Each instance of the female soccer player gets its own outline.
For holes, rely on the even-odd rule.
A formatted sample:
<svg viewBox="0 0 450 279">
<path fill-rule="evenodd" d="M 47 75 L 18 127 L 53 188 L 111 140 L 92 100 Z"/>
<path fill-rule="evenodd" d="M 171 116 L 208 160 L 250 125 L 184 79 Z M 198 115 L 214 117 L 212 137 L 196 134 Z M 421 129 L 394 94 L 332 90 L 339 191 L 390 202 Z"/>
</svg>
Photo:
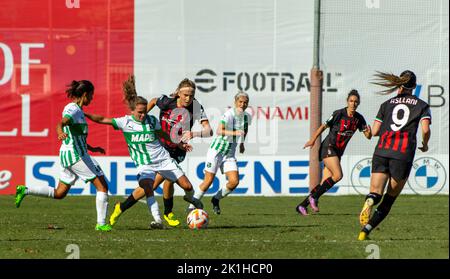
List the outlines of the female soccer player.
<svg viewBox="0 0 450 279">
<path fill-rule="evenodd" d="M 397 95 L 381 104 L 373 125 L 373 136 L 380 136 L 373 155 L 371 173 L 370 192 L 367 196 L 362 210 L 360 214 L 360 223 L 362 227 L 358 239 L 365 240 L 369 234 L 388 214 L 394 202 L 402 190 L 408 178 L 414 160 L 416 145 L 416 134 L 420 122 L 422 133 L 422 147 L 417 148 L 423 152 L 427 152 L 430 135 L 431 114 L 429 105 L 412 94 L 413 90 L 416 86 L 416 76 L 412 71 L 406 70 L 398 76 L 381 72 L 375 74 L 376 79 L 375 84 L 389 88 L 380 92 L 387 94 L 397 91 Z M 379 205 L 371 217 L 372 207 L 381 201 Z M 388 184 L 386 192 L 383 196 L 386 184 Z"/>
<path fill-rule="evenodd" d="M 196 84 L 185 77 L 179 84 L 175 92 L 169 96 L 163 95 L 158 98 L 154 98 L 147 104 L 147 112 L 153 109 L 156 105 L 160 110 L 159 118 L 162 128 L 162 132 L 166 134 L 166 138 L 160 138 L 161 143 L 173 159 L 178 163 L 184 161 L 187 152 L 177 146 L 180 141 L 186 142 L 195 137 L 208 137 L 212 136 L 212 130 L 202 105 L 195 99 Z M 173 212 L 173 208 L 174 182 L 168 179 L 165 180 L 163 176 L 157 173 L 153 187 L 153 191 L 164 181 L 163 190 L 164 213 L 163 217 L 170 226 L 177 226 L 181 223 L 175 216 Z M 145 195 L 143 188 L 137 187 L 129 197 L 129 203 L 130 207 Z M 196 120 L 202 125 L 202 131 L 191 131 Z M 119 211 L 120 207 L 124 210 L 129 209 L 124 206 L 116 205 L 114 211 Z"/>
<path fill-rule="evenodd" d="M 111 231 L 111 226 L 106 221 L 106 217 L 108 205 L 108 187 L 101 169 L 97 162 L 88 154 L 88 150 L 92 152 L 100 152 L 104 154 L 104 150 L 99 147 L 92 147 L 87 144 L 86 140 L 88 133 L 88 128 L 82 108 L 89 105 L 93 98 L 94 92 L 94 86 L 90 81 L 86 80 L 75 81 L 74 79 L 66 91 L 68 97 L 74 101 L 65 106 L 62 115 L 62 119 L 57 125 L 57 129 L 58 139 L 62 141 L 60 149 L 60 176 L 58 186 L 55 188 L 48 186 L 21 185 L 17 186 L 15 200 L 16 207 L 19 207 L 24 197 L 28 195 L 42 196 L 57 199 L 63 199 L 77 179 L 80 178 L 86 182 L 92 182 L 97 190 L 96 198 L 97 220 L 96 230 L 105 231 Z"/>
<path fill-rule="evenodd" d="M 213 196 L 211 201 L 213 206 L 213 209 L 216 214 L 220 214 L 221 212 L 219 204 L 219 200 L 229 195 L 239 184 L 239 174 L 235 154 L 238 143 L 240 154 L 245 152 L 244 142 L 248 131 L 248 127 L 251 123 L 251 115 L 245 111 L 249 103 L 249 97 L 247 93 L 243 92 L 238 92 L 234 98 L 234 107 L 226 111 L 222 117 L 219 126 L 217 130 L 217 134 L 214 138 L 208 150 L 205 166 L 205 176 L 203 181 L 199 187 L 199 191 L 196 192 L 195 197 L 200 200 L 211 185 L 219 168 L 227 176 L 228 183 Z M 193 209 L 194 205 L 190 205 L 188 209 Z"/>
<path fill-rule="evenodd" d="M 297 205 L 296 210 L 300 215 L 308 215 L 307 206 L 310 205 L 314 212 L 319 212 L 318 201 L 319 197 L 329 190 L 335 184 L 343 178 L 342 169 L 340 164 L 340 160 L 348 143 L 356 130 L 362 131 L 369 140 L 372 136 L 370 126 L 366 124 L 364 117 L 356 111 L 360 103 L 360 96 L 357 90 L 352 89 L 348 94 L 347 99 L 347 107 L 333 112 L 329 119 L 317 129 L 312 138 L 302 147 L 305 148 L 313 146 L 317 138 L 330 126 L 330 132 L 321 144 L 319 156 L 324 165 L 323 174 L 321 184 L 315 187 L 304 201 Z"/>
<path fill-rule="evenodd" d="M 147 198 L 147 204 L 154 220 L 150 225 L 151 228 L 163 228 L 162 222 L 159 211 L 158 204 L 154 197 L 153 190 L 153 185 L 156 171 L 165 178 L 178 183 L 185 191 L 184 199 L 198 208 L 203 208 L 202 203 L 193 197 L 194 191 L 190 182 L 176 161 L 171 158 L 167 150 L 163 148 L 158 139 L 167 136 L 161 130 L 161 125 L 156 117 L 147 115 L 147 100 L 136 93 L 134 77 L 130 76 L 123 86 L 124 98 L 132 114 L 119 118 L 108 118 L 100 115 L 84 114 L 92 121 L 102 124 L 108 124 L 123 132 L 131 157 L 138 169 L 138 181 L 139 185 L 144 191 Z M 110 218 L 111 225 L 115 224 L 119 215 L 137 201 L 131 201 L 129 197 L 125 202 L 115 207 L 120 209 L 113 212 Z M 192 147 L 180 141 L 179 147 L 188 150 Z"/>
</svg>

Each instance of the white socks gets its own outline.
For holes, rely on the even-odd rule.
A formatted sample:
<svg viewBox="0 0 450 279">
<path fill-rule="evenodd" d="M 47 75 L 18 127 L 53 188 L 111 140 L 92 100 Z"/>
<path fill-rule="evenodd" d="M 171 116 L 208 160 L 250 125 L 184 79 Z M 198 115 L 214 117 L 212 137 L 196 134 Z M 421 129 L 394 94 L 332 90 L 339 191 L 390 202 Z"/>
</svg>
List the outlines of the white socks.
<svg viewBox="0 0 450 279">
<path fill-rule="evenodd" d="M 205 193 L 206 192 L 204 192 L 199 189 L 199 190 L 195 192 L 194 197 L 199 200 L 201 200 Z"/>
<path fill-rule="evenodd" d="M 30 186 L 26 186 L 25 194 L 30 195 L 47 197 L 52 198 L 54 198 L 54 188 L 49 186 L 36 186 L 32 185 Z"/>
<path fill-rule="evenodd" d="M 97 223 L 100 225 L 105 225 L 106 223 L 106 217 L 108 206 L 108 194 L 104 192 L 97 191 L 96 195 L 96 199 L 97 219 Z"/>
<path fill-rule="evenodd" d="M 156 223 L 162 223 L 162 221 L 159 209 L 158 203 L 154 197 L 155 196 L 149 196 L 151 197 L 147 197 L 147 203 L 149 210 L 153 217 Z"/>
<path fill-rule="evenodd" d="M 232 191 L 233 190 L 229 190 L 226 186 L 224 187 L 217 192 L 214 197 L 219 200 L 229 195 Z"/>
</svg>

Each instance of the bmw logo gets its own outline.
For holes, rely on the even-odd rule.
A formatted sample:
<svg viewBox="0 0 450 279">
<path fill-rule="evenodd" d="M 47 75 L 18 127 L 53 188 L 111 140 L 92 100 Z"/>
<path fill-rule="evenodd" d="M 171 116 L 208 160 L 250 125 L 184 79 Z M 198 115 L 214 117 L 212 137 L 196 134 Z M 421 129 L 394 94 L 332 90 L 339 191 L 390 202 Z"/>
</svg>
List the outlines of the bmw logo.
<svg viewBox="0 0 450 279">
<path fill-rule="evenodd" d="M 351 175 L 351 182 L 352 186 L 356 192 L 360 194 L 365 195 L 367 194 L 370 188 L 370 178 L 371 172 L 372 158 L 365 158 L 356 163 L 352 170 Z"/>
<path fill-rule="evenodd" d="M 412 191 L 417 194 L 436 194 L 440 192 L 443 188 L 446 182 L 446 171 L 443 165 L 437 160 L 433 158 L 429 157 L 423 157 L 416 159 L 413 163 L 412 170 L 408 180 L 408 184 Z"/>
</svg>

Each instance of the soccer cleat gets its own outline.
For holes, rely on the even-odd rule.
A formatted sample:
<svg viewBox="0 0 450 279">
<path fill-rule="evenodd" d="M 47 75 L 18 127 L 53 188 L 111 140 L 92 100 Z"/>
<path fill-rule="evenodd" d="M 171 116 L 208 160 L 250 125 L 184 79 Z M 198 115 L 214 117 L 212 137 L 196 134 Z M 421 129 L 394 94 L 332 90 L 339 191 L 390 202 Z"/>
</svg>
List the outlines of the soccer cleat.
<svg viewBox="0 0 450 279">
<path fill-rule="evenodd" d="M 188 214 L 193 210 L 196 208 L 191 204 L 186 208 L 186 211 L 184 211 Z"/>
<path fill-rule="evenodd" d="M 120 206 L 120 202 L 117 202 L 115 205 L 114 210 L 110 217 L 110 223 L 112 227 L 115 224 L 122 213 Z"/>
<path fill-rule="evenodd" d="M 170 213 L 166 215 L 167 214 L 164 214 L 164 218 L 168 224 L 169 226 L 174 227 L 178 226 L 180 223 L 181 222 L 177 219 L 176 218 L 173 212 L 170 212 Z"/>
<path fill-rule="evenodd" d="M 102 225 L 98 224 L 97 224 L 95 228 L 96 231 L 111 231 L 112 229 L 111 225 L 107 224 Z"/>
<path fill-rule="evenodd" d="M 372 207 L 374 202 L 372 198 L 367 198 L 361 211 L 359 219 L 361 227 L 365 226 L 368 223 L 371 216 Z"/>
<path fill-rule="evenodd" d="M 155 222 L 157 221 L 152 221 L 150 224 L 150 229 L 164 229 L 164 225 L 161 223 Z"/>
<path fill-rule="evenodd" d="M 358 240 L 361 241 L 363 241 L 368 239 L 368 236 L 366 232 L 365 231 L 361 231 L 358 236 Z"/>
<path fill-rule="evenodd" d="M 15 204 L 17 208 L 19 208 L 22 201 L 26 195 L 25 192 L 26 191 L 26 187 L 23 185 L 19 185 L 16 187 Z"/>
<path fill-rule="evenodd" d="M 319 201 L 315 199 L 311 196 L 309 196 L 308 199 L 309 202 L 311 207 L 314 212 L 319 212 L 318 202 Z"/>
<path fill-rule="evenodd" d="M 187 198 L 189 197 L 185 195 L 185 196 L 182 198 L 186 201 L 192 204 L 195 208 L 199 209 L 203 209 L 203 203 L 198 199 L 194 197 L 191 198 L 193 199 Z"/>
<path fill-rule="evenodd" d="M 221 214 L 221 210 L 219 204 L 219 199 L 218 199 L 213 196 L 211 200 L 211 202 L 213 206 L 213 210 L 215 214 L 219 215 Z"/>
<path fill-rule="evenodd" d="M 296 211 L 301 215 L 305 216 L 309 215 L 306 207 L 302 206 L 303 205 L 299 205 L 296 207 Z"/>
</svg>

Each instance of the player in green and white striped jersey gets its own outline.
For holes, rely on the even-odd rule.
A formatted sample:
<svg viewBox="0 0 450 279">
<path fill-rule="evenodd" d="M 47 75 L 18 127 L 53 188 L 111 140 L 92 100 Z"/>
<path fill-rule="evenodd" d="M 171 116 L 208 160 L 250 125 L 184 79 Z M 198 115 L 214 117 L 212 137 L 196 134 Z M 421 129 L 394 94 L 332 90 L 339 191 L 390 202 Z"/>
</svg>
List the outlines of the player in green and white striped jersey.
<svg viewBox="0 0 450 279">
<path fill-rule="evenodd" d="M 156 117 L 147 115 L 147 100 L 136 94 L 133 75 L 128 80 L 124 82 L 124 93 L 125 99 L 131 111 L 131 115 L 127 115 L 119 118 L 108 118 L 100 115 L 96 115 L 85 113 L 86 117 L 97 123 L 111 125 L 116 129 L 122 131 L 126 141 L 130 155 L 138 170 L 138 178 L 139 186 L 144 189 L 147 199 L 147 204 L 154 220 L 150 225 L 151 228 L 163 228 L 162 221 L 157 202 L 154 197 L 153 188 L 153 183 L 157 172 L 165 178 L 175 182 L 183 188 L 185 192 L 184 199 L 188 202 L 194 204 L 196 208 L 203 208 L 203 204 L 199 200 L 194 198 L 194 191 L 191 183 L 175 160 L 171 158 L 169 153 L 159 142 L 159 137 L 170 137 L 162 132 L 160 123 Z M 131 195 L 122 203 L 117 203 L 113 212 L 110 218 L 111 225 L 114 225 L 121 214 L 136 203 L 138 198 Z M 191 146 L 185 143 L 180 143 L 179 147 L 187 151 L 193 150 Z"/>
<path fill-rule="evenodd" d="M 79 177 L 86 182 L 92 182 L 97 190 L 96 200 L 97 216 L 97 221 L 96 230 L 105 231 L 111 230 L 111 226 L 106 223 L 106 217 L 108 205 L 108 187 L 102 171 L 97 162 L 88 154 L 88 150 L 92 152 L 99 152 L 104 153 L 103 149 L 99 147 L 92 147 L 87 144 L 86 140 L 88 133 L 88 129 L 82 108 L 89 105 L 93 98 L 94 92 L 94 87 L 90 81 L 84 80 L 79 81 L 73 81 L 66 90 L 67 96 L 74 101 L 65 106 L 62 115 L 62 120 L 57 125 L 57 129 L 58 139 L 63 141 L 60 148 L 60 176 L 57 188 L 47 186 L 21 185 L 17 186 L 15 203 L 18 208 L 26 195 L 32 195 L 48 197 L 58 199 L 63 199 L 69 191 L 71 187 Z"/>
<path fill-rule="evenodd" d="M 227 176 L 228 183 L 214 195 L 211 201 L 213 205 L 213 209 L 216 214 L 220 214 L 219 200 L 230 194 L 239 184 L 239 175 L 235 153 L 239 142 L 240 154 L 245 152 L 244 142 L 248 131 L 248 127 L 251 123 L 251 115 L 245 111 L 248 106 L 249 101 L 249 97 L 247 93 L 240 91 L 235 96 L 234 108 L 227 110 L 222 117 L 216 134 L 208 150 L 205 166 L 205 176 L 203 181 L 199 187 L 199 191 L 196 192 L 195 197 L 200 200 L 211 185 L 219 168 Z M 192 204 L 188 209 L 193 209 Z"/>
</svg>

